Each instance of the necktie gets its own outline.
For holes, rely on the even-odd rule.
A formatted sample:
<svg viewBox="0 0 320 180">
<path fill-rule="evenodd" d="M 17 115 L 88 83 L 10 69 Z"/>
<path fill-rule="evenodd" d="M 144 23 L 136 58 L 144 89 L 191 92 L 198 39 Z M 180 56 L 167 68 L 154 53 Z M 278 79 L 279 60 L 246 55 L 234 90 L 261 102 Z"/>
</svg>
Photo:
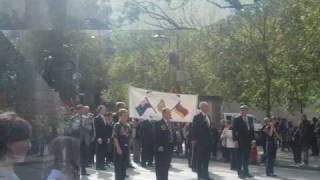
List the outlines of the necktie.
<svg viewBox="0 0 320 180">
<path fill-rule="evenodd" d="M 168 121 L 166 121 L 167 127 L 168 125 L 169 133 L 169 138 L 170 138 L 169 140 L 172 144 L 173 140 L 173 135 L 171 123 Z"/>
<path fill-rule="evenodd" d="M 250 127 L 249 125 L 248 118 L 246 117 L 244 117 L 245 122 L 248 129 L 249 131 Z"/>
<path fill-rule="evenodd" d="M 208 115 L 206 115 L 206 120 L 208 124 L 209 128 L 210 126 L 210 120 Z"/>
</svg>

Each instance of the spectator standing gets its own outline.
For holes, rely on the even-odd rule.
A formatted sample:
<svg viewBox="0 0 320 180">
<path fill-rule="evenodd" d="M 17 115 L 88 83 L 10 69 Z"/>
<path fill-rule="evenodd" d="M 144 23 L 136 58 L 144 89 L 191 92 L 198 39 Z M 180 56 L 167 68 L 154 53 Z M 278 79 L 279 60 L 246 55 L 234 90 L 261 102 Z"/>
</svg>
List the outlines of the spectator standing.
<svg viewBox="0 0 320 180">
<path fill-rule="evenodd" d="M 312 156 L 318 156 L 319 154 L 318 144 L 317 139 L 317 134 L 316 130 L 317 122 L 318 121 L 317 118 L 313 118 L 312 121 L 312 126 L 311 124 L 312 133 L 311 131 L 312 136 L 311 143 Z"/>
<path fill-rule="evenodd" d="M 274 174 L 274 164 L 276 159 L 277 145 L 277 137 L 279 136 L 276 130 L 275 123 L 271 118 L 269 121 L 268 119 L 268 124 L 264 131 L 266 135 L 266 175 L 269 176 L 273 177 L 277 176 Z"/>
<path fill-rule="evenodd" d="M 309 149 L 311 145 L 312 132 L 311 125 L 305 114 L 302 114 L 301 119 L 300 126 L 299 124 L 300 140 L 300 144 L 302 148 L 303 159 L 304 165 L 306 165 L 307 166 L 309 162 Z"/>
<path fill-rule="evenodd" d="M 232 125 L 231 121 L 226 121 L 225 126 L 221 134 L 221 140 L 226 142 L 226 147 L 228 152 L 229 150 L 230 158 L 230 169 L 233 170 L 237 170 L 238 168 L 238 144 L 233 140 L 232 131 Z"/>
</svg>

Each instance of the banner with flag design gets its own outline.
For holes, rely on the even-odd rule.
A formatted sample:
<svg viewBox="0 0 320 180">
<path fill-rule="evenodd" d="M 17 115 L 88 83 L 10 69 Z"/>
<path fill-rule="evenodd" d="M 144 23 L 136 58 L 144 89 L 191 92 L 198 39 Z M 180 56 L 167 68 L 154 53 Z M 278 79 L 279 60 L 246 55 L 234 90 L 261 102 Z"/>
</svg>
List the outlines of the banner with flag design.
<svg viewBox="0 0 320 180">
<path fill-rule="evenodd" d="M 191 122 L 196 112 L 198 100 L 198 95 L 183 94 L 169 93 L 149 90 L 145 89 L 137 88 L 130 86 L 129 89 L 129 109 L 130 117 L 135 118 L 142 119 L 157 120 L 161 119 L 161 113 L 164 108 L 169 108 L 172 113 L 172 121 L 179 122 Z"/>
</svg>

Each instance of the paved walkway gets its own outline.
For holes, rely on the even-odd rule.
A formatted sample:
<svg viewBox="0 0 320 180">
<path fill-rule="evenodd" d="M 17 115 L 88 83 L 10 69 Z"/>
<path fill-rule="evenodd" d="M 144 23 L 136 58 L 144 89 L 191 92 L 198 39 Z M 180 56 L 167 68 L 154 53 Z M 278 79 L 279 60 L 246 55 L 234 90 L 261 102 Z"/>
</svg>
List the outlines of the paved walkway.
<svg viewBox="0 0 320 180">
<path fill-rule="evenodd" d="M 314 171 L 297 169 L 283 168 L 275 168 L 275 173 L 279 176 L 276 178 L 272 178 L 265 175 L 265 166 L 249 166 L 250 171 L 255 177 L 247 180 L 275 180 L 279 179 L 284 180 L 319 180 L 319 171 Z M 169 172 L 169 180 L 197 180 L 197 175 L 190 170 L 187 166 L 187 161 L 184 159 L 173 159 L 172 166 Z M 210 162 L 209 172 L 211 177 L 215 180 L 237 180 L 238 178 L 236 172 L 229 169 L 229 164 L 220 162 Z M 156 180 L 155 175 L 154 168 L 143 168 L 135 164 L 136 168 L 134 169 L 130 169 L 126 172 L 130 177 L 125 180 Z M 82 177 L 81 180 L 114 180 L 114 171 L 112 167 L 105 171 L 97 171 L 89 168 L 88 171 L 91 175 L 86 177 Z"/>
<path fill-rule="evenodd" d="M 283 152 L 279 150 L 277 153 L 277 156 L 276 165 L 283 167 L 293 168 L 306 169 L 316 170 L 320 170 L 320 157 L 309 156 L 309 165 L 307 166 L 298 166 L 300 167 L 295 166 L 293 159 L 293 155 L 292 152 Z"/>
</svg>

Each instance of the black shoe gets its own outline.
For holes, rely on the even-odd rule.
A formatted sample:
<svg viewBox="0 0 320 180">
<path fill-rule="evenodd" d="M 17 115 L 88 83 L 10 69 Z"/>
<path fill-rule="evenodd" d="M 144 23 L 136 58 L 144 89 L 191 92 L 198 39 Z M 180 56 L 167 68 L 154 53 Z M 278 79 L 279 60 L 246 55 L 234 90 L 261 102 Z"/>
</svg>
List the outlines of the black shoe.
<svg viewBox="0 0 320 180">
<path fill-rule="evenodd" d="M 127 168 L 134 169 L 136 168 L 134 166 L 130 164 L 130 165 L 127 166 Z"/>
<path fill-rule="evenodd" d="M 126 174 L 125 177 L 128 178 L 130 177 Z"/>
<path fill-rule="evenodd" d="M 238 178 L 241 179 L 246 179 L 246 176 L 242 175 L 238 175 Z"/>
<path fill-rule="evenodd" d="M 88 176 L 91 175 L 86 172 L 81 172 L 81 175 L 84 176 Z"/>
<path fill-rule="evenodd" d="M 145 168 L 146 167 L 146 163 L 142 163 L 141 166 Z"/>
<path fill-rule="evenodd" d="M 108 170 L 104 167 L 99 167 L 95 169 L 99 171 L 106 170 Z"/>
<path fill-rule="evenodd" d="M 268 173 L 270 174 L 267 174 L 267 176 L 272 177 L 276 177 L 278 176 L 272 173 Z"/>
<path fill-rule="evenodd" d="M 250 174 L 246 174 L 245 177 L 251 178 L 255 177 L 254 176 Z"/>
<path fill-rule="evenodd" d="M 153 163 L 148 163 L 149 168 L 150 167 L 153 167 Z"/>
</svg>

